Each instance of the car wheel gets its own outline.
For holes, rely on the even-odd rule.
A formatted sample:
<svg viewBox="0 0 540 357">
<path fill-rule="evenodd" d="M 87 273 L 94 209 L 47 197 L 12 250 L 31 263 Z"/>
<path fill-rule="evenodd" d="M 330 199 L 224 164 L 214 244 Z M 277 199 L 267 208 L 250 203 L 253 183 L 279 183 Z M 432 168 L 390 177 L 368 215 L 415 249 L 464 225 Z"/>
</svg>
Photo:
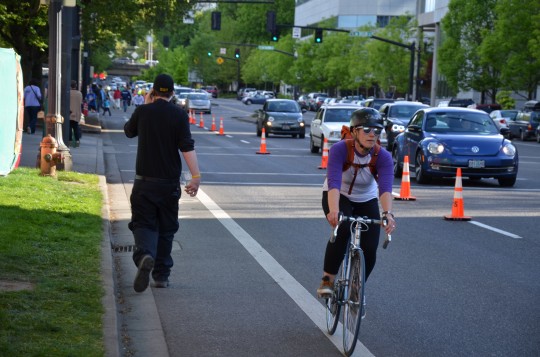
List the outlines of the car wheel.
<svg viewBox="0 0 540 357">
<path fill-rule="evenodd" d="M 313 138 L 310 134 L 310 149 L 311 153 L 318 153 L 320 148 L 316 146 L 315 145 L 313 139 Z"/>
<path fill-rule="evenodd" d="M 520 132 L 520 137 L 521 141 L 526 141 L 526 133 L 523 131 Z"/>
<path fill-rule="evenodd" d="M 516 181 L 516 176 L 513 177 L 507 178 L 499 178 L 498 181 L 500 186 L 503 187 L 513 187 Z"/>
<path fill-rule="evenodd" d="M 403 169 L 399 162 L 397 148 L 395 148 L 392 153 L 394 177 L 399 178 L 402 176 L 402 171 Z"/>
<path fill-rule="evenodd" d="M 252 104 L 253 103 L 249 100 L 247 100 L 246 103 L 248 105 Z"/>
<path fill-rule="evenodd" d="M 305 137 L 305 133 L 301 133 L 300 135 L 299 133 L 299 138 L 302 139 L 306 138 Z"/>
<path fill-rule="evenodd" d="M 415 166 L 416 182 L 419 184 L 425 184 L 429 182 L 429 178 L 427 177 L 425 172 L 422 166 L 422 155 L 420 151 L 416 156 Z"/>
</svg>

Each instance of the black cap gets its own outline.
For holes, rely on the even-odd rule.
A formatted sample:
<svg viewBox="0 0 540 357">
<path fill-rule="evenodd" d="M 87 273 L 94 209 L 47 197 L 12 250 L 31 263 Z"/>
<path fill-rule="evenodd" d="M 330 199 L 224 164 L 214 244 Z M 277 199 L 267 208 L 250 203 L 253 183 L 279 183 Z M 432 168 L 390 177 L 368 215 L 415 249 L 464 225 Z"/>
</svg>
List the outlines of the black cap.
<svg viewBox="0 0 540 357">
<path fill-rule="evenodd" d="M 170 76 L 166 74 L 161 74 L 157 76 L 156 77 L 154 81 L 153 88 L 153 89 L 158 92 L 163 93 L 168 93 L 174 91 L 174 82 L 171 76 Z"/>
</svg>

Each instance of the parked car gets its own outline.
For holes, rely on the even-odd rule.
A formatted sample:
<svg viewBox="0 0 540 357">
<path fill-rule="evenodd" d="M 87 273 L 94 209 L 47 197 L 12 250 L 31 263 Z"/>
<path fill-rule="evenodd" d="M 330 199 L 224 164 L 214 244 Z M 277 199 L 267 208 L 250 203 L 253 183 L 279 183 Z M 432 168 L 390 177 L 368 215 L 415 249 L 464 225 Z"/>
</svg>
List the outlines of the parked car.
<svg viewBox="0 0 540 357">
<path fill-rule="evenodd" d="M 448 106 L 451 107 L 460 107 L 467 108 L 471 106 L 475 106 L 476 104 L 473 99 L 467 98 L 453 98 L 448 102 Z"/>
<path fill-rule="evenodd" d="M 301 95 L 297 100 L 297 102 L 303 110 L 304 109 L 309 110 L 309 108 L 308 99 L 306 95 Z"/>
<path fill-rule="evenodd" d="M 519 137 L 523 142 L 529 138 L 534 138 L 536 134 L 536 130 L 539 125 L 540 121 L 540 111 L 528 112 L 519 112 L 514 120 L 509 120 L 508 125 L 509 131 L 508 138 L 511 139 L 515 137 Z"/>
<path fill-rule="evenodd" d="M 275 93 L 271 91 L 262 91 L 259 93 L 265 96 L 269 99 L 271 99 L 275 98 Z"/>
<path fill-rule="evenodd" d="M 268 97 L 262 94 L 256 94 L 252 96 L 245 96 L 242 100 L 243 103 L 247 105 L 254 104 L 264 104 L 268 99 Z"/>
<path fill-rule="evenodd" d="M 495 104 L 477 104 L 474 106 L 472 106 L 472 108 L 484 111 L 489 114 L 490 113 L 496 110 L 501 110 L 502 108 L 499 104 L 493 103 Z"/>
<path fill-rule="evenodd" d="M 363 104 L 366 107 L 370 107 L 379 110 L 382 105 L 386 103 L 392 103 L 396 100 L 393 99 L 381 98 L 369 98 L 365 100 Z"/>
<path fill-rule="evenodd" d="M 322 106 L 317 112 L 311 123 L 310 130 L 310 151 L 313 153 L 318 153 L 323 146 L 325 137 L 328 141 L 328 148 L 341 139 L 341 130 L 343 125 L 349 125 L 351 116 L 354 111 L 360 109 L 361 106 L 350 104 L 336 104 L 334 105 Z"/>
<path fill-rule="evenodd" d="M 513 186 L 516 182 L 519 161 L 516 147 L 502 135 L 508 129 L 499 129 L 487 113 L 474 109 L 450 107 L 441 108 L 422 108 L 415 113 L 404 132 L 396 137 L 392 153 L 395 177 L 402 177 L 404 157 L 408 155 L 411 169 L 415 172 L 416 180 L 419 184 L 428 183 L 432 177 L 454 177 L 458 168 L 462 169 L 462 176 L 472 179 L 491 178 L 496 178 L 501 186 Z"/>
<path fill-rule="evenodd" d="M 201 89 L 205 89 L 204 90 L 211 94 L 212 98 L 218 98 L 219 89 L 215 86 L 205 86 Z"/>
<path fill-rule="evenodd" d="M 328 94 L 326 93 L 313 92 L 308 94 L 308 102 L 309 110 L 312 111 L 317 111 L 318 109 L 316 106 L 316 101 L 317 97 L 328 97 Z"/>
<path fill-rule="evenodd" d="M 494 121 L 496 125 L 500 128 L 505 127 L 507 128 L 510 120 L 515 120 L 517 115 L 520 112 L 517 110 L 494 110 L 489 114 L 490 116 Z"/>
<path fill-rule="evenodd" d="M 540 143 L 540 126 L 538 126 L 536 130 L 536 139 L 537 143 Z"/>
<path fill-rule="evenodd" d="M 523 109 L 524 112 L 535 111 L 540 111 L 540 101 L 532 100 L 526 102 Z"/>
<path fill-rule="evenodd" d="M 257 136 L 262 136 L 262 129 L 264 128 L 266 134 L 283 135 L 290 135 L 294 138 L 299 137 L 302 139 L 305 138 L 305 122 L 303 118 L 303 114 L 304 110 L 300 107 L 296 101 L 287 99 L 268 99 L 263 106 L 263 108 L 256 111 L 257 119 L 257 127 L 256 132 Z"/>
<path fill-rule="evenodd" d="M 192 92 L 187 94 L 187 97 L 185 103 L 185 107 L 187 111 L 192 110 L 195 112 L 205 112 L 211 115 L 211 102 L 208 95 L 209 94 Z"/>
<path fill-rule="evenodd" d="M 419 102 L 399 101 L 391 103 L 386 103 L 381 106 L 379 110 L 384 122 L 384 128 L 386 132 L 387 149 L 391 152 L 395 137 L 404 131 L 407 124 L 415 112 L 420 109 L 430 107 Z"/>
<path fill-rule="evenodd" d="M 256 88 L 242 88 L 238 90 L 237 94 L 237 98 L 238 100 L 242 100 L 245 96 L 244 94 L 248 95 L 246 94 L 248 93 L 257 91 L 256 90 Z"/>
</svg>

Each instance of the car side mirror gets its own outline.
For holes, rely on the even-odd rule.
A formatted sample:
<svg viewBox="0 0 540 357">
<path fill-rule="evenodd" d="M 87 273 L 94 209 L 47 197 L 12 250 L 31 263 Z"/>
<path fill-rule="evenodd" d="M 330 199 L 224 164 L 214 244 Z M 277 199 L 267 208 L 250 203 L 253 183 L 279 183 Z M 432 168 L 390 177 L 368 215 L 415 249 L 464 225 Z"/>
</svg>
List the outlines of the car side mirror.
<svg viewBox="0 0 540 357">
<path fill-rule="evenodd" d="M 500 134 L 504 136 L 507 136 L 510 132 L 509 128 L 505 127 L 501 127 L 503 128 L 500 128 Z"/>
<path fill-rule="evenodd" d="M 421 131 L 421 127 L 417 125 L 411 125 L 407 127 L 407 130 L 410 132 L 419 132 Z"/>
</svg>

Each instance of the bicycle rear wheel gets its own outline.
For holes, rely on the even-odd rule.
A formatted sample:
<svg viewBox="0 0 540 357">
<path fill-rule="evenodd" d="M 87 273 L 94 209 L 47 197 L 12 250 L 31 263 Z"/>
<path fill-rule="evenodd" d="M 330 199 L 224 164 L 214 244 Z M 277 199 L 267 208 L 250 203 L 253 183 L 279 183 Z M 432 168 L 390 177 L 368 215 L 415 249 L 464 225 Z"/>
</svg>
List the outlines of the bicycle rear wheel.
<svg viewBox="0 0 540 357">
<path fill-rule="evenodd" d="M 341 271 L 342 267 L 340 267 L 340 270 L 336 276 L 332 297 L 325 300 L 326 309 L 326 318 L 327 330 L 330 335 L 333 335 L 335 332 L 339 321 L 341 306 L 343 299 L 343 295 L 344 287 L 341 281 Z"/>
<path fill-rule="evenodd" d="M 359 334 L 363 311 L 363 304 L 365 277 L 365 268 L 364 257 L 362 251 L 358 250 L 351 255 L 351 263 L 349 273 L 349 281 L 347 295 L 345 298 L 344 306 L 343 329 L 343 339 L 344 351 L 347 356 L 350 356 L 353 352 L 355 348 Z"/>
</svg>

